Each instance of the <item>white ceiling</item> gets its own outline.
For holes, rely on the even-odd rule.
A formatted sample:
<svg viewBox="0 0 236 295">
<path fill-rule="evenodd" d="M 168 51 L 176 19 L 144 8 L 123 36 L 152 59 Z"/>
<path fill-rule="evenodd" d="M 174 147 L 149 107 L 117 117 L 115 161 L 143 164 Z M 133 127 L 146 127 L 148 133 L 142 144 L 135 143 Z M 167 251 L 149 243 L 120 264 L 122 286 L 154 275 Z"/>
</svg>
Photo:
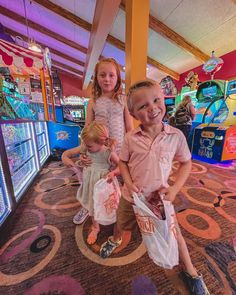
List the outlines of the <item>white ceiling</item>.
<svg viewBox="0 0 236 295">
<path fill-rule="evenodd" d="M 150 14 L 208 55 L 209 55 L 213 49 L 218 57 L 236 49 L 236 5 L 234 0 L 150 0 Z M 90 32 L 33 1 L 25 0 L 28 19 L 88 49 L 90 36 Z M 148 47 L 148 56 L 180 74 L 193 68 L 200 65 L 202 63 L 188 52 L 182 49 L 172 42 L 150 29 L 149 28 Z M 96 0 L 50 0 L 50 2 L 60 6 L 92 25 L 96 3 Z M 46 44 L 50 47 L 84 63 L 86 62 L 86 54 L 62 42 L 30 28 L 29 35 L 34 38 L 37 42 Z M 120 8 L 109 34 L 125 43 L 125 11 Z M 21 24 L 5 14 L 0 10 L 0 21 L 5 27 L 27 37 L 26 25 Z M 110 43 L 105 43 L 104 48 L 101 55 L 107 57 L 114 57 L 123 67 L 125 64 L 125 52 L 119 49 Z M 0 5 L 16 13 L 25 18 L 24 9 L 24 0 L 0 0 Z M 58 54 L 52 54 L 53 59 L 75 69 L 83 72 L 84 67 L 57 55 Z M 147 74 L 151 78 L 158 81 L 167 75 L 151 65 Z"/>
</svg>

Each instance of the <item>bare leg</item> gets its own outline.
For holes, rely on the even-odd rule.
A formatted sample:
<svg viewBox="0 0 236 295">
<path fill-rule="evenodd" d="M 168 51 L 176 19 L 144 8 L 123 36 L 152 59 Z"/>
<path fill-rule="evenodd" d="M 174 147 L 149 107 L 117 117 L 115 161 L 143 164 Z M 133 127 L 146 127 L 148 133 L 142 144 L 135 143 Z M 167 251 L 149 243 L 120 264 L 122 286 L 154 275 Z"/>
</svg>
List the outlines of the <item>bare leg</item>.
<svg viewBox="0 0 236 295">
<path fill-rule="evenodd" d="M 122 236 L 122 230 L 118 227 L 117 222 L 114 226 L 113 232 L 113 236 L 112 240 L 115 242 L 117 242 L 121 240 Z"/>
<path fill-rule="evenodd" d="M 97 239 L 97 236 L 100 231 L 100 225 L 95 221 L 93 217 L 92 218 L 92 225 L 90 229 L 90 232 L 87 239 L 87 243 L 91 245 L 95 243 Z"/>
<path fill-rule="evenodd" d="M 183 263 L 187 273 L 189 273 L 192 277 L 198 276 L 197 272 L 195 268 L 192 263 L 188 249 L 185 241 L 183 237 L 179 227 L 177 223 L 176 230 L 177 228 L 177 239 L 179 251 L 180 259 L 181 259 Z"/>
</svg>

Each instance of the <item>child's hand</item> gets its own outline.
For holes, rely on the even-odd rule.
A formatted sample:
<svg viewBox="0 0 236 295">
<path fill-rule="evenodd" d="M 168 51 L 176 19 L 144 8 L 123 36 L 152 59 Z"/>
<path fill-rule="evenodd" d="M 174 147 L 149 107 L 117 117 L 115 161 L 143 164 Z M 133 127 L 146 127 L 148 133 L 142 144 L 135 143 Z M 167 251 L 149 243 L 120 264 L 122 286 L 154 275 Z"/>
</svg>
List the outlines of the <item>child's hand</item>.
<svg viewBox="0 0 236 295">
<path fill-rule="evenodd" d="M 133 195 L 133 193 L 139 193 L 140 191 L 140 190 L 137 186 L 132 183 L 131 184 L 127 185 L 129 184 L 126 184 L 129 194 L 129 196 L 126 196 L 126 199 L 133 204 L 134 204 Z"/>
<path fill-rule="evenodd" d="M 110 184 L 113 180 L 115 176 L 115 172 L 113 171 L 109 172 L 106 176 L 108 184 L 109 182 Z"/>
<path fill-rule="evenodd" d="M 92 160 L 86 155 L 85 154 L 81 154 L 79 158 L 79 160 L 81 164 L 82 167 L 87 167 L 91 165 L 92 164 Z"/>
<path fill-rule="evenodd" d="M 76 164 L 69 158 L 65 158 L 67 159 L 63 158 L 62 157 L 63 164 L 69 168 L 74 167 L 76 167 Z"/>
<path fill-rule="evenodd" d="M 159 193 L 162 194 L 166 195 L 164 196 L 164 200 L 166 200 L 172 202 L 174 201 L 176 196 L 177 192 L 172 186 L 168 187 L 161 187 L 163 188 L 159 189 Z"/>
</svg>

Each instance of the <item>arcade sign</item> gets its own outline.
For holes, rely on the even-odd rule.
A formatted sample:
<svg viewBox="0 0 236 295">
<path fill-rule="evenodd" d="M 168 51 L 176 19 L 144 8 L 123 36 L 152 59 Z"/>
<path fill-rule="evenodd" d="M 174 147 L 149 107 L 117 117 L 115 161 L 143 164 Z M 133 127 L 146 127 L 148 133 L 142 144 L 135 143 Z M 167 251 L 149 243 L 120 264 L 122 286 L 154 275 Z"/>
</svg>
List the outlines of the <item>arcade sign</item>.
<svg viewBox="0 0 236 295">
<path fill-rule="evenodd" d="M 90 98 L 86 98 L 77 96 L 67 96 L 69 97 L 65 97 L 61 99 L 61 104 L 64 105 L 83 105 L 90 100 L 88 99 Z"/>
</svg>

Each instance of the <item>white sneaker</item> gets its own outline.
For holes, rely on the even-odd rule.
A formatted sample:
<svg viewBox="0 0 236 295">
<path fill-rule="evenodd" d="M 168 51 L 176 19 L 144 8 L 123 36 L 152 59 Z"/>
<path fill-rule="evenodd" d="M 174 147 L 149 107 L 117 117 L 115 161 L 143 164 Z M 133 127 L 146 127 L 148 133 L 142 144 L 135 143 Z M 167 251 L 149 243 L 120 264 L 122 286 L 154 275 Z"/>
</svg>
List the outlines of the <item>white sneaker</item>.
<svg viewBox="0 0 236 295">
<path fill-rule="evenodd" d="M 89 214 L 88 210 L 82 207 L 81 208 L 78 212 L 73 218 L 73 223 L 78 225 L 83 223 L 87 218 L 89 215 Z"/>
</svg>

